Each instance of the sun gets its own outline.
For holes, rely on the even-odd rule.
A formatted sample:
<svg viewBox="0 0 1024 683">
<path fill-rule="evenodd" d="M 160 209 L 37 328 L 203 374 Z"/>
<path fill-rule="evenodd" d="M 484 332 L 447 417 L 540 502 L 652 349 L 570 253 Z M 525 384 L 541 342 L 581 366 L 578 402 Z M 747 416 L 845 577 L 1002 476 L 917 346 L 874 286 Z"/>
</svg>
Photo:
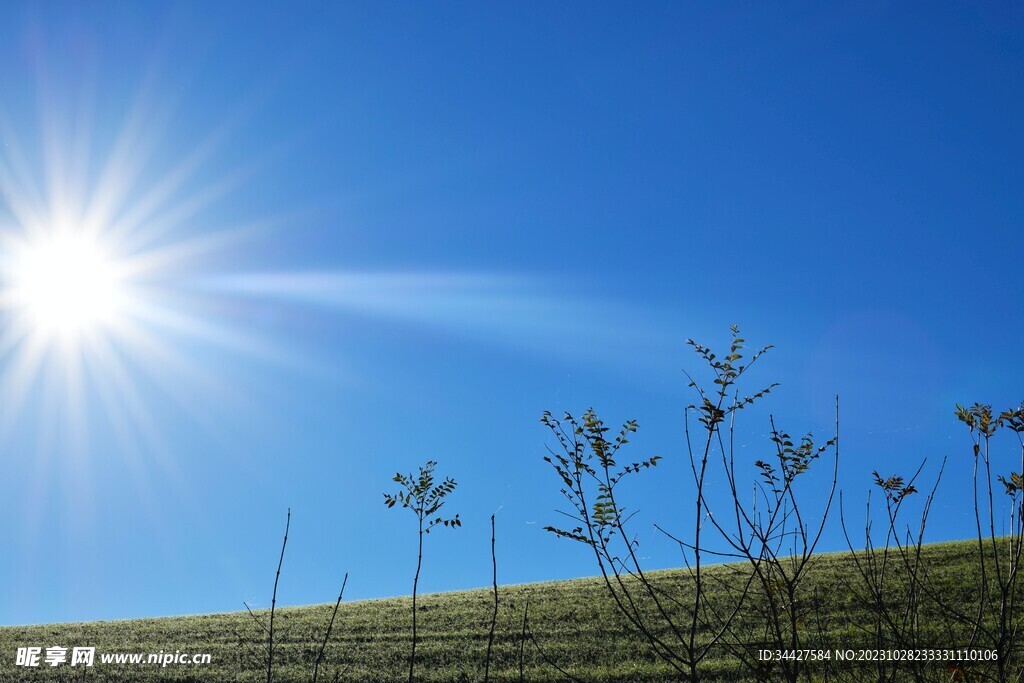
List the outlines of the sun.
<svg viewBox="0 0 1024 683">
<path fill-rule="evenodd" d="M 72 337 L 98 332 L 115 324 L 125 299 L 125 286 L 122 269 L 100 240 L 92 236 L 70 232 L 57 232 L 25 244 L 15 257 L 13 265 L 11 296 L 14 308 L 19 310 L 32 330 L 47 336 Z"/>
</svg>

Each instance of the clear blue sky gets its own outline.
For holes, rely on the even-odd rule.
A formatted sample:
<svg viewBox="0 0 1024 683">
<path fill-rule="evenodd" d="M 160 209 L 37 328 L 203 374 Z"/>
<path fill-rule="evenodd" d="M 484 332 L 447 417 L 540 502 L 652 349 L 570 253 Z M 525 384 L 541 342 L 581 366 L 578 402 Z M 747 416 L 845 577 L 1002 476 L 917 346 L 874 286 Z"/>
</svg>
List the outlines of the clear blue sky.
<svg viewBox="0 0 1024 683">
<path fill-rule="evenodd" d="M 850 513 L 860 520 L 872 469 L 907 472 L 927 455 L 929 476 L 946 454 L 952 458 L 930 528 L 932 541 L 968 537 L 973 523 L 962 490 L 970 472 L 969 439 L 952 417 L 955 402 L 1020 403 L 1022 396 L 1020 277 L 1024 207 L 1024 16 L 1010 3 L 710 3 L 178 4 L 98 3 L 5 4 L 0 15 L 0 229 L 8 246 L 25 234 L 89 224 L 118 259 L 145 264 L 130 275 L 138 298 L 132 310 L 64 346 L 12 337 L 17 309 L 3 309 L 0 521 L 0 623 L 15 624 L 214 612 L 267 605 L 287 507 L 294 511 L 279 598 L 286 605 L 329 601 L 348 570 L 350 599 L 408 594 L 415 562 L 412 518 L 381 504 L 392 475 L 431 458 L 460 484 L 450 503 L 465 527 L 429 537 L 421 590 L 479 587 L 489 582 L 488 517 L 497 509 L 500 581 L 515 583 L 593 574 L 586 548 L 552 538 L 541 526 L 557 521 L 558 483 L 545 464 L 541 412 L 597 408 L 609 421 L 640 420 L 634 453 L 665 457 L 656 475 L 635 484 L 636 530 L 651 567 L 679 566 L 679 554 L 650 528 L 655 520 L 682 531 L 692 498 L 680 424 L 689 395 L 681 369 L 700 370 L 686 337 L 720 347 L 735 322 L 752 342 L 777 345 L 750 379 L 783 384 L 739 429 L 751 461 L 766 454 L 769 412 L 790 432 L 828 435 L 835 392 L 843 398 L 844 456 L 840 471 Z M 832 524 L 822 548 L 845 547 Z M 818 504 L 822 480 L 811 480 L 805 495 Z"/>
</svg>

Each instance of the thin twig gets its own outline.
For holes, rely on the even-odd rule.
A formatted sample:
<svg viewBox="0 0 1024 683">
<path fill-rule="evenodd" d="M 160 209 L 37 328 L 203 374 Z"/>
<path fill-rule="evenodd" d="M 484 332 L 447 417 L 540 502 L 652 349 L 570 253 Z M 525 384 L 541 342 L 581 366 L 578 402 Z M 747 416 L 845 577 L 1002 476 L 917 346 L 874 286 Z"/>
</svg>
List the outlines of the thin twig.
<svg viewBox="0 0 1024 683">
<path fill-rule="evenodd" d="M 522 630 L 520 639 L 519 662 L 519 679 L 520 683 L 523 683 L 524 679 L 524 660 L 525 644 L 527 633 L 527 628 L 529 608 L 529 598 L 527 598 L 525 604 L 524 615 L 522 625 Z"/>
<path fill-rule="evenodd" d="M 339 607 L 342 600 L 348 577 L 347 571 L 344 576 L 343 583 L 334 607 L 332 613 L 328 626 L 325 633 L 324 639 L 317 656 L 314 666 L 312 683 L 316 683 L 320 664 L 323 658 L 332 630 Z"/>
<path fill-rule="evenodd" d="M 267 683 L 272 683 L 273 671 L 274 620 L 278 585 L 290 527 L 290 521 L 291 511 L 288 507 L 286 526 L 274 584 L 269 622 L 268 635 L 268 652 L 267 675 Z"/>
<path fill-rule="evenodd" d="M 491 514 L 491 538 L 492 574 L 494 604 L 491 624 L 489 633 L 485 667 L 484 683 L 489 683 L 489 673 L 498 612 L 499 602 L 497 578 L 497 568 L 495 546 L 495 515 Z"/>
</svg>

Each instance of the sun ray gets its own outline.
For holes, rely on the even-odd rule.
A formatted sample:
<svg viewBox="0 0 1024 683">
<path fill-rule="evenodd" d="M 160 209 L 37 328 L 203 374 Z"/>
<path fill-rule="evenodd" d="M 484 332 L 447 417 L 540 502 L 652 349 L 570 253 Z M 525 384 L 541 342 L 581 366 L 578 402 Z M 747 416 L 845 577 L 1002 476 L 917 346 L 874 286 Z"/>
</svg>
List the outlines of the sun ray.
<svg viewBox="0 0 1024 683">
<path fill-rule="evenodd" d="M 170 150 L 164 134 L 173 114 L 166 93 L 144 88 L 128 105 L 122 123 L 99 138 L 92 92 L 86 89 L 71 108 L 59 100 L 43 69 L 39 75 L 38 120 L 15 122 L 6 111 L 0 111 L 0 395 L 6 403 L 0 422 L 0 439 L 11 439 L 15 430 L 34 444 L 32 484 L 43 500 L 57 493 L 45 472 L 69 467 L 83 476 L 71 493 L 85 504 L 91 494 L 88 459 L 120 458 L 140 492 L 161 484 L 189 488 L 156 411 L 171 405 L 220 442 L 229 441 L 221 417 L 238 406 L 251 409 L 255 399 L 238 382 L 226 381 L 225 372 L 248 357 L 259 362 L 285 359 L 286 355 L 271 342 L 257 340 L 220 315 L 217 302 L 189 282 L 224 264 L 223 253 L 238 247 L 268 225 L 266 218 L 235 225 L 210 224 L 204 215 L 253 176 L 256 162 L 211 175 L 208 168 L 231 133 L 239 112 L 184 149 Z M 90 448 L 94 433 L 110 433 L 117 454 Z M 173 154 L 165 169 L 155 167 L 154 159 L 165 160 Z M 214 372 L 210 358 L 224 361 Z"/>
</svg>

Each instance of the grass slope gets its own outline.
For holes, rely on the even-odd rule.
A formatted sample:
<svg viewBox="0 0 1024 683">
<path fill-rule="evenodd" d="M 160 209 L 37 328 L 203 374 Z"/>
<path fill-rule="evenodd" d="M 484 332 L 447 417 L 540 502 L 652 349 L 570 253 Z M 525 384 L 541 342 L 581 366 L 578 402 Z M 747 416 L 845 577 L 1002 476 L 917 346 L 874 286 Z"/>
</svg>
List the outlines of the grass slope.
<svg viewBox="0 0 1024 683">
<path fill-rule="evenodd" d="M 0 681 L 265 681 L 260 661 L 265 649 L 258 628 L 246 612 L 113 622 L 78 623 L 0 628 Z M 550 660 L 582 681 L 673 680 L 671 673 L 618 616 L 600 579 L 571 580 L 500 588 L 501 604 L 491 672 L 492 680 L 519 681 L 520 639 L 524 607 L 529 600 L 530 630 Z M 342 604 L 319 680 L 386 681 L 405 680 L 410 632 L 409 598 L 399 598 Z M 417 674 L 421 680 L 442 681 L 481 680 L 493 599 L 489 589 L 421 596 Z M 852 564 L 848 554 L 819 555 L 810 580 L 811 593 L 817 595 L 826 618 L 821 633 L 827 646 L 845 648 L 868 643 L 871 613 L 859 606 L 850 587 Z M 95 646 L 98 652 L 210 652 L 213 662 L 206 666 L 103 665 L 98 662 L 83 676 L 83 667 L 14 667 L 17 646 Z M 281 636 L 275 648 L 275 682 L 309 681 L 315 656 L 333 605 L 278 609 L 274 627 Z M 977 547 L 969 542 L 934 544 L 925 549 L 933 584 L 944 596 L 962 605 L 977 604 L 974 576 Z M 523 659 L 526 681 L 568 680 L 527 641 Z M 702 668 L 708 680 L 749 680 L 735 658 L 724 651 Z M 930 621 L 936 647 L 963 647 L 968 636 L 937 617 Z M 651 574 L 661 588 L 679 596 L 692 595 L 687 572 L 674 570 Z M 866 680 L 874 678 L 869 664 L 837 667 L 829 679 Z M 752 644 L 761 639 L 763 627 L 752 613 L 737 626 Z M 717 581 L 739 581 L 736 566 L 723 565 L 710 570 Z M 936 680 L 950 680 L 943 664 L 935 664 Z"/>
</svg>

